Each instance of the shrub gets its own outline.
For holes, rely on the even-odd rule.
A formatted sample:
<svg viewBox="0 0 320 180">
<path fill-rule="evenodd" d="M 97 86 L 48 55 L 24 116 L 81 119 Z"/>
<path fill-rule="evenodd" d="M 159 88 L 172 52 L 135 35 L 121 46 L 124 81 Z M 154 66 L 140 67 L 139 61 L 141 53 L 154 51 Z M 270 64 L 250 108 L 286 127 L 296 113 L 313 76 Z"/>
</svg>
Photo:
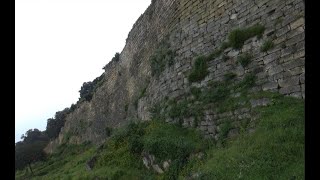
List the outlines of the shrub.
<svg viewBox="0 0 320 180">
<path fill-rule="evenodd" d="M 245 68 L 251 61 L 252 57 L 253 56 L 248 53 L 245 53 L 243 54 L 239 56 L 238 56 L 237 60 L 242 66 L 243 67 Z"/>
<path fill-rule="evenodd" d="M 243 45 L 246 40 L 252 37 L 257 36 L 259 37 L 257 38 L 261 38 L 263 33 L 265 29 L 265 27 L 261 25 L 258 24 L 247 28 L 241 29 L 236 29 L 231 32 L 228 37 L 229 42 L 231 47 L 238 49 L 242 48 Z"/>
<path fill-rule="evenodd" d="M 247 89 L 251 87 L 255 84 L 256 76 L 253 74 L 247 74 L 242 81 L 235 86 L 235 89 L 239 90 L 239 91 Z"/>
<path fill-rule="evenodd" d="M 273 44 L 272 40 L 268 40 L 266 41 L 262 44 L 261 49 L 260 47 L 261 52 L 266 52 L 274 47 L 274 42 Z"/>
<path fill-rule="evenodd" d="M 231 43 L 229 42 L 223 42 L 220 47 L 221 50 L 224 50 L 230 47 L 231 47 Z"/>
<path fill-rule="evenodd" d="M 107 137 L 111 136 L 112 132 L 112 128 L 110 127 L 106 127 L 105 130 L 106 136 L 109 136 Z"/>
<path fill-rule="evenodd" d="M 237 76 L 235 73 L 234 73 L 231 72 L 227 73 L 224 75 L 225 81 L 229 81 L 233 79 Z"/>
<path fill-rule="evenodd" d="M 117 52 L 112 59 L 112 61 L 119 61 L 120 58 L 120 54 Z"/>
<path fill-rule="evenodd" d="M 225 98 L 229 96 L 230 92 L 230 90 L 226 83 L 217 83 L 211 86 L 209 90 L 202 94 L 202 95 L 200 99 L 205 103 L 209 103 L 218 102 L 225 99 Z"/>
<path fill-rule="evenodd" d="M 175 53 L 171 50 L 170 49 L 170 44 L 165 41 L 167 40 L 163 40 L 160 44 L 158 48 L 156 49 L 154 54 L 150 57 L 151 65 L 151 72 L 152 76 L 159 76 L 162 71 L 167 67 L 165 66 L 170 66 L 174 64 L 174 59 Z"/>
<path fill-rule="evenodd" d="M 226 55 L 223 55 L 222 57 L 222 61 L 225 62 L 230 58 Z"/>
<path fill-rule="evenodd" d="M 199 56 L 196 60 L 193 67 L 192 71 L 188 77 L 188 78 L 190 82 L 194 82 L 199 81 L 205 78 L 209 72 L 208 73 L 207 66 L 206 57 L 204 56 Z"/>
<path fill-rule="evenodd" d="M 80 94 L 79 102 L 80 101 L 82 100 L 89 101 L 92 99 L 93 95 L 99 87 L 103 84 L 104 80 L 104 73 L 102 73 L 99 77 L 95 78 L 91 83 L 91 81 L 87 82 L 84 82 L 79 92 Z"/>
<path fill-rule="evenodd" d="M 201 89 L 200 88 L 192 87 L 191 86 L 190 91 L 193 96 L 195 96 L 195 98 L 199 98 L 201 94 Z"/>
<path fill-rule="evenodd" d="M 120 59 L 120 55 L 117 51 L 111 61 L 112 62 L 118 62 Z M 101 69 L 107 70 L 106 69 L 106 68 L 108 64 L 106 65 Z"/>
<path fill-rule="evenodd" d="M 219 141 L 221 141 L 224 145 L 225 139 L 226 139 L 228 134 L 232 127 L 230 121 L 227 121 L 222 124 L 220 126 Z"/>
<path fill-rule="evenodd" d="M 214 59 L 219 56 L 222 52 L 222 50 L 220 49 L 218 49 L 216 50 L 208 55 L 208 56 L 204 58 L 208 61 L 209 61 Z"/>
</svg>

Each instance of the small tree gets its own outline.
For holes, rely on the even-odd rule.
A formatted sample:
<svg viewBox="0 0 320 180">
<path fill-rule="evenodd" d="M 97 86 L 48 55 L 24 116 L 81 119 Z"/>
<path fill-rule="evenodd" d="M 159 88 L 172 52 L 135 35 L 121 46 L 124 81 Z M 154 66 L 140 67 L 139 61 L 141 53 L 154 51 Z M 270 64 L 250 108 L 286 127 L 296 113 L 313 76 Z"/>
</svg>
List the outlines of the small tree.
<svg viewBox="0 0 320 180">
<path fill-rule="evenodd" d="M 92 97 L 92 92 L 94 88 L 93 84 L 90 80 L 89 82 L 84 82 L 79 92 L 80 92 L 80 99 L 84 99 L 88 101 L 90 101 Z"/>
<path fill-rule="evenodd" d="M 120 59 L 120 54 L 118 52 L 116 53 L 115 54 L 111 61 L 112 63 L 113 61 L 118 62 Z M 102 69 L 106 70 L 107 65 L 105 65 Z"/>
<path fill-rule="evenodd" d="M 33 175 L 33 171 L 31 167 L 31 163 L 45 159 L 45 154 L 43 150 L 47 144 L 49 139 L 46 134 L 46 133 L 42 132 L 37 129 L 29 129 L 26 133 L 21 136 L 22 141 L 17 142 L 15 145 L 15 169 L 22 169 L 28 166 Z"/>
<path fill-rule="evenodd" d="M 31 165 L 31 163 L 45 159 L 45 154 L 43 151 L 47 143 L 48 142 L 42 141 L 38 141 L 36 142 L 31 143 L 27 143 L 21 142 L 16 144 L 15 151 L 15 160 L 16 170 L 19 169 L 21 169 L 27 166 L 28 166 L 33 176 L 33 173 L 34 175 Z"/>
<path fill-rule="evenodd" d="M 58 137 L 59 133 L 60 133 L 61 129 L 64 125 L 65 123 L 65 119 L 67 115 L 68 113 L 69 115 L 70 110 L 69 108 L 65 108 L 64 110 L 56 112 L 55 116 L 54 118 L 50 118 L 47 120 L 47 124 L 46 131 L 47 134 L 50 139 L 54 139 L 54 138 Z"/>
</svg>

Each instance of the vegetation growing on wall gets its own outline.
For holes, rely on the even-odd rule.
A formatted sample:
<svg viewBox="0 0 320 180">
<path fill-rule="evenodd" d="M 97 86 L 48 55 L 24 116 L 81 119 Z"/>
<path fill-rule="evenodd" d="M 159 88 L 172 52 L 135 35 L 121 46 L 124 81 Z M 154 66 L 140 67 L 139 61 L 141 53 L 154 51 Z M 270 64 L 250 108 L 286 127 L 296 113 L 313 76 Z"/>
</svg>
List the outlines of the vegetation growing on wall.
<svg viewBox="0 0 320 180">
<path fill-rule="evenodd" d="M 194 65 L 190 74 L 188 77 L 188 78 L 190 82 L 194 82 L 199 81 L 205 78 L 209 72 L 208 73 L 207 67 L 208 69 L 207 62 L 207 58 L 205 56 L 201 56 L 197 58 L 196 59 Z"/>
<path fill-rule="evenodd" d="M 139 95 L 134 101 L 134 106 L 136 110 L 138 108 L 138 104 L 139 100 L 140 99 L 145 96 L 146 91 L 147 87 L 148 86 L 144 87 L 141 91 Z"/>
<path fill-rule="evenodd" d="M 117 51 L 114 56 L 111 60 L 111 62 L 118 62 L 120 59 L 120 55 Z M 102 69 L 106 70 L 106 66 L 107 67 L 109 63 L 105 65 Z"/>
<path fill-rule="evenodd" d="M 230 73 L 226 73 L 224 76 L 226 82 L 227 80 L 227 82 L 233 79 L 237 76 L 235 73 L 229 72 Z"/>
<path fill-rule="evenodd" d="M 252 37 L 257 36 L 259 37 L 257 38 L 261 38 L 265 30 L 265 27 L 259 24 L 246 28 L 240 29 L 239 28 L 232 31 L 230 33 L 228 37 L 229 42 L 231 47 L 238 49 L 242 48 L 243 45 L 246 40 Z"/>
<path fill-rule="evenodd" d="M 265 41 L 262 45 L 260 49 L 262 53 L 263 52 L 266 52 L 274 47 L 274 45 L 273 41 L 269 39 L 270 40 Z"/>
<path fill-rule="evenodd" d="M 92 99 L 93 95 L 99 87 L 103 84 L 104 80 L 104 73 L 99 76 L 100 77 L 95 78 L 91 83 L 91 81 L 87 82 L 84 82 L 79 92 L 80 92 L 80 96 L 79 101 L 90 101 Z"/>
<path fill-rule="evenodd" d="M 66 116 L 73 111 L 70 110 L 72 109 L 66 108 L 64 110 L 56 112 L 54 118 L 49 118 L 47 121 L 46 131 L 45 131 L 48 136 L 51 140 L 57 138 L 61 130 L 61 129 L 64 125 L 66 120 Z"/>
<path fill-rule="evenodd" d="M 151 67 L 151 75 L 154 76 L 158 77 L 163 70 L 167 67 L 170 67 L 174 62 L 175 53 L 170 49 L 170 45 L 166 37 L 159 45 L 157 49 L 155 50 L 154 54 L 150 57 Z"/>
<path fill-rule="evenodd" d="M 239 55 L 237 59 L 237 60 L 241 65 L 243 68 L 247 67 L 251 61 L 252 57 L 252 55 L 248 53 L 244 53 L 244 54 Z"/>
</svg>

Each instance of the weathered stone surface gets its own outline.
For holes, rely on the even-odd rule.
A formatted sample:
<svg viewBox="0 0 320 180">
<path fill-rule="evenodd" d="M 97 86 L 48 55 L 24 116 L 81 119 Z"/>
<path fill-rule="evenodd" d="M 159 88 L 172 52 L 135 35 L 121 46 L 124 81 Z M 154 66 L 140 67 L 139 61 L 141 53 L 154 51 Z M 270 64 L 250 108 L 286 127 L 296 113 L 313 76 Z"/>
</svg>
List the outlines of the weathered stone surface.
<svg viewBox="0 0 320 180">
<path fill-rule="evenodd" d="M 237 14 L 232 14 L 230 18 L 232 20 L 237 18 Z"/>
<path fill-rule="evenodd" d="M 268 72 L 269 76 L 271 76 L 278 73 L 282 72 L 284 70 L 282 66 L 283 65 L 276 65 L 278 66 L 274 66 L 269 69 L 268 68 Z"/>
<path fill-rule="evenodd" d="M 291 94 L 290 95 L 290 96 L 298 98 L 302 98 L 302 93 L 300 92 L 296 92 Z"/>
<path fill-rule="evenodd" d="M 232 50 L 229 52 L 228 52 L 227 56 L 232 57 L 234 57 L 238 55 L 239 53 L 239 51 L 234 49 Z"/>
<path fill-rule="evenodd" d="M 268 90 L 277 89 L 278 87 L 278 83 L 276 82 L 269 82 L 267 83 L 263 85 L 262 84 L 262 88 L 264 91 Z"/>
<path fill-rule="evenodd" d="M 279 58 L 280 56 L 280 51 L 276 51 L 278 52 L 275 52 L 264 57 L 263 62 L 264 60 L 264 64 L 267 64 Z"/>
<path fill-rule="evenodd" d="M 278 91 L 282 94 L 288 94 L 300 91 L 300 86 L 298 85 L 296 86 L 291 86 L 282 88 Z"/>
<path fill-rule="evenodd" d="M 305 74 L 304 73 L 299 76 L 300 78 L 300 83 L 304 84 L 305 82 Z"/>
<path fill-rule="evenodd" d="M 302 65 L 301 67 L 296 67 L 289 70 L 288 70 L 292 76 L 299 75 L 305 73 L 305 69 Z"/>
<path fill-rule="evenodd" d="M 297 85 L 299 84 L 299 81 L 300 77 L 298 76 L 294 76 L 296 77 L 291 77 L 284 79 L 279 79 L 278 82 L 280 87 L 285 87 Z"/>
<path fill-rule="evenodd" d="M 261 98 L 263 99 L 256 99 L 250 100 L 251 106 L 254 107 L 261 106 L 265 106 L 271 103 L 270 99 L 266 98 Z"/>
<path fill-rule="evenodd" d="M 215 128 L 215 126 L 209 126 L 208 128 L 208 132 L 211 134 L 215 134 L 216 133 Z"/>
<path fill-rule="evenodd" d="M 296 20 L 290 24 L 291 30 L 297 29 L 296 28 L 301 26 L 305 24 L 304 17 L 302 17 Z"/>
</svg>

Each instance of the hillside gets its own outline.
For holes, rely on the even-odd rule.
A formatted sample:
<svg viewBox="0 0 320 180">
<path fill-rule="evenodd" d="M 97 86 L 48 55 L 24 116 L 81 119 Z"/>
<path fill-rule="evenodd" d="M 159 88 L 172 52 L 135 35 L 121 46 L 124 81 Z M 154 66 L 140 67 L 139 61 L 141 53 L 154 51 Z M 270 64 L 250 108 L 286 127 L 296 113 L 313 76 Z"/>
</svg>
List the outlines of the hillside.
<svg viewBox="0 0 320 180">
<path fill-rule="evenodd" d="M 98 147 L 91 144 L 73 145 L 63 145 L 44 162 L 39 162 L 33 165 L 35 176 L 31 176 L 31 172 L 19 171 L 16 175 L 16 179 L 124 179 L 250 179 L 304 179 L 304 104 L 302 100 L 287 97 L 274 93 L 257 93 L 252 96 L 267 96 L 273 103 L 269 105 L 257 107 L 253 109 L 258 119 L 242 124 L 240 133 L 236 138 L 227 132 L 232 126 L 225 126 L 221 130 L 223 134 L 217 142 L 202 138 L 200 132 L 193 129 L 186 129 L 179 126 L 165 123 L 161 120 L 156 120 L 137 123 L 132 123 L 124 128 L 115 130 L 109 141 Z M 144 165 L 143 160 L 154 155 L 155 159 L 151 167 L 151 161 L 147 161 L 150 170 Z M 91 163 L 91 171 L 87 168 L 89 159 Z M 162 168 L 166 161 L 168 168 Z"/>
</svg>

